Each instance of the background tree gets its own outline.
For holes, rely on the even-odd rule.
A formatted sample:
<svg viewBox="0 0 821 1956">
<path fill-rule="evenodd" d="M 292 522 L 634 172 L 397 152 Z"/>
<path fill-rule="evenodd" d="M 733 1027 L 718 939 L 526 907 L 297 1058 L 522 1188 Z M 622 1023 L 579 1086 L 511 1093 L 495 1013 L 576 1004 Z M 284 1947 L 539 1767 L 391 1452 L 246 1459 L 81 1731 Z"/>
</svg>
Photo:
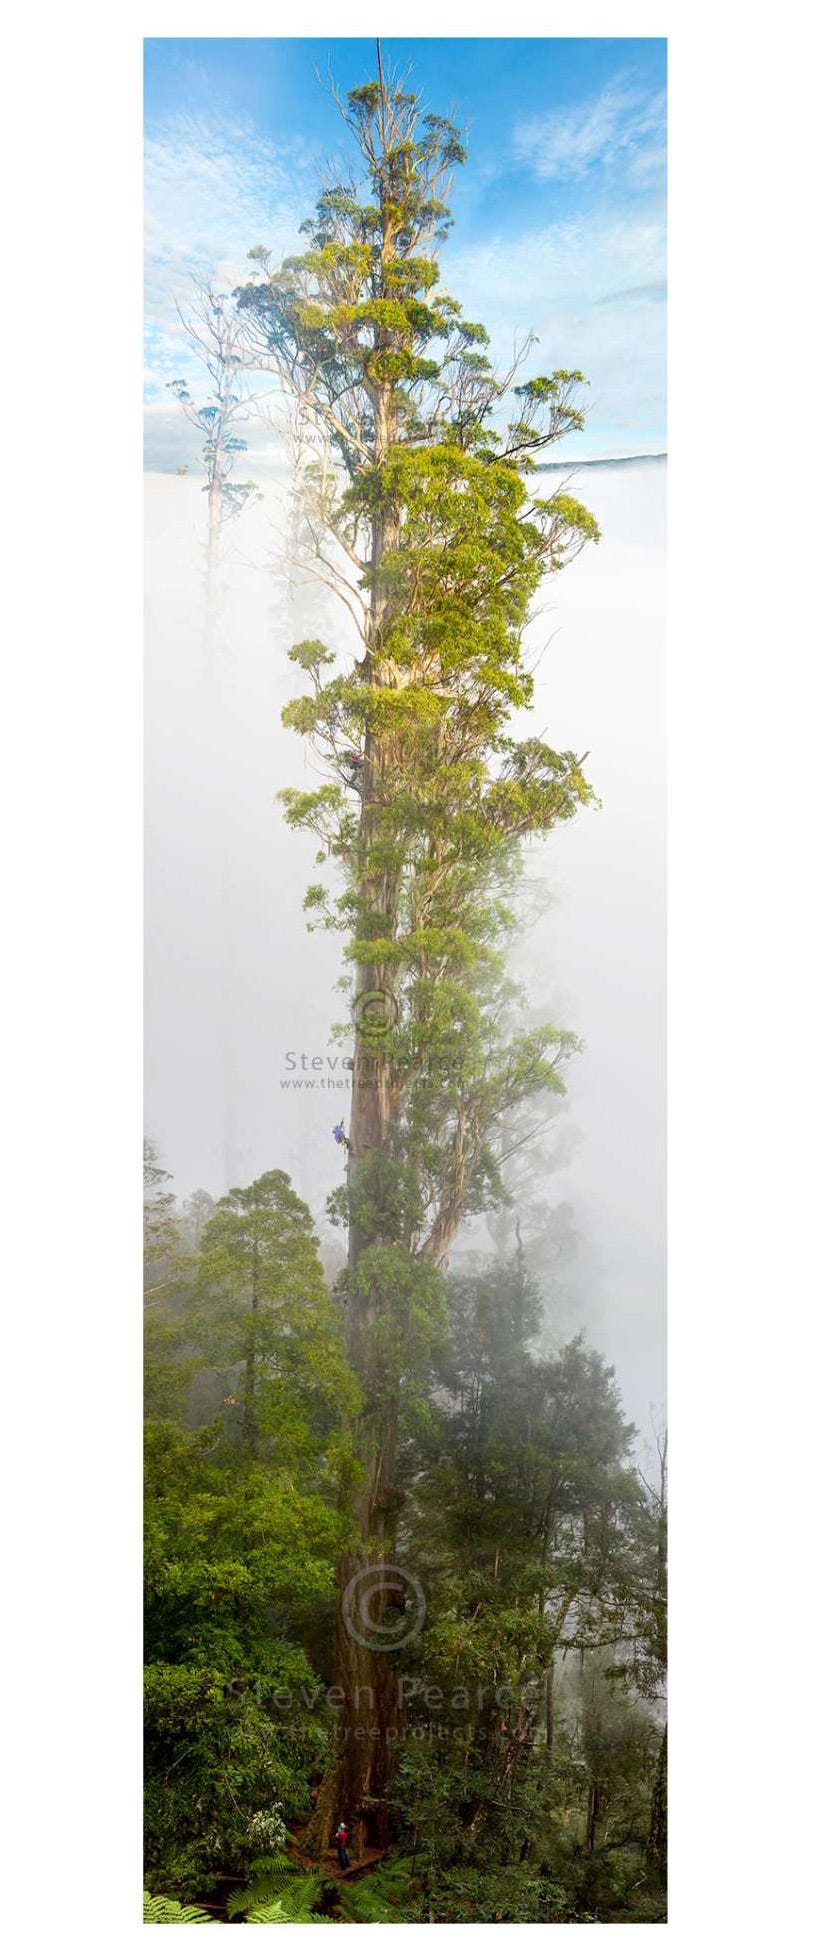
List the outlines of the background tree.
<svg viewBox="0 0 821 1956">
<path fill-rule="evenodd" d="M 196 1252 L 199 1248 L 203 1227 L 213 1213 L 216 1205 L 209 1193 L 202 1189 L 196 1189 L 183 1205 L 183 1227 L 191 1249 Z"/>
<path fill-rule="evenodd" d="M 202 457 L 206 472 L 207 522 L 206 565 L 206 622 L 207 644 L 212 645 L 221 544 L 225 529 L 260 492 L 253 481 L 236 481 L 234 471 L 238 457 L 247 451 L 247 441 L 237 433 L 237 427 L 247 422 L 253 403 L 240 389 L 241 357 L 238 325 L 231 296 L 218 293 L 210 282 L 195 282 L 195 296 L 187 314 L 178 309 L 184 329 L 206 370 L 211 386 L 205 401 L 196 402 L 185 379 L 178 378 L 168 384 L 192 424 L 203 437 Z"/>
<path fill-rule="evenodd" d="M 172 1176 L 161 1165 L 155 1144 L 146 1138 L 143 1148 L 144 1205 L 143 1210 L 144 1311 L 143 1324 L 144 1354 L 144 1406 L 147 1417 L 182 1417 L 192 1369 L 186 1365 L 186 1303 L 189 1296 L 192 1264 L 171 1184 Z"/>
<path fill-rule="evenodd" d="M 208 1892 L 225 1865 L 238 1877 L 249 1874 L 260 1849 L 264 1817 L 273 1808 L 295 1818 L 308 1805 L 311 1780 L 327 1751 L 334 1714 L 315 1664 L 324 1662 L 332 1632 L 336 1563 L 351 1527 L 339 1499 L 350 1461 L 349 1424 L 358 1393 L 345 1358 L 339 1314 L 325 1287 L 308 1210 L 278 1170 L 218 1201 L 201 1231 L 199 1256 L 173 1322 L 174 1339 L 164 1351 L 163 1394 L 153 1388 L 146 1427 L 146 1851 L 149 1888 L 179 1887 L 187 1900 Z"/>
<path fill-rule="evenodd" d="M 466 153 L 457 129 L 381 71 L 338 104 L 354 143 L 356 175 L 327 187 L 306 225 L 307 250 L 273 270 L 264 249 L 254 250 L 255 274 L 237 296 L 248 363 L 277 373 L 314 440 L 316 461 L 307 489 L 314 561 L 345 604 L 360 636 L 360 656 L 340 675 L 323 643 L 309 640 L 291 653 L 312 689 L 286 711 L 286 722 L 312 740 L 328 781 L 313 793 L 285 795 L 287 820 L 314 833 L 336 874 L 335 888 L 313 887 L 307 901 L 316 919 L 351 931 L 355 1052 L 348 1185 L 338 1208 L 349 1224 L 349 1262 L 345 1285 L 348 1350 L 364 1396 L 356 1434 L 360 1476 L 352 1496 L 360 1546 L 339 1568 L 340 1592 L 372 1559 L 391 1559 L 396 1517 L 386 1491 L 395 1481 L 400 1409 L 442 1325 L 445 1292 L 438 1272 L 464 1216 L 498 1195 L 501 1183 L 494 1143 L 502 1120 L 531 1096 L 562 1089 L 560 1067 L 576 1042 L 551 1025 L 515 1031 L 522 1010 L 505 976 L 503 954 L 519 844 L 569 818 L 592 794 L 576 756 L 507 732 L 510 715 L 533 700 L 521 637 L 540 584 L 599 533 L 591 515 L 564 491 L 541 497 L 532 488 L 533 458 L 582 423 L 575 370 L 516 381 L 527 346 L 506 374 L 495 373 L 486 351 L 488 334 L 439 289 L 435 245 L 448 229 L 447 186 Z M 385 1790 L 397 1761 L 393 1734 L 402 1724 L 394 1671 L 385 1657 L 352 1641 L 340 1617 L 336 1662 L 349 1736 L 364 1693 L 374 1710 L 369 1737 L 348 1738 L 317 1808 L 316 1840 L 326 1834 L 335 1810 L 350 1816 L 355 1848 L 389 1833 Z"/>
<path fill-rule="evenodd" d="M 177 310 L 189 340 L 211 383 L 206 399 L 198 399 L 183 378 L 169 383 L 187 418 L 203 437 L 202 456 L 206 476 L 207 522 L 204 636 L 206 692 L 211 691 L 209 749 L 204 758 L 215 796 L 227 794 L 225 718 L 231 711 L 232 699 L 223 664 L 215 658 L 221 608 L 225 595 L 222 573 L 225 531 L 261 493 L 253 481 L 236 479 L 236 464 L 249 445 L 239 431 L 258 410 L 258 400 L 243 383 L 240 337 L 234 301 L 208 281 L 195 281 L 193 301 L 188 311 Z M 236 869 L 223 833 L 218 891 L 222 913 L 221 1087 L 223 1106 L 223 1167 L 226 1186 L 236 1180 L 236 1088 L 234 1044 L 232 1033 L 232 945 L 235 933 L 234 896 Z"/>
<path fill-rule="evenodd" d="M 648 1875 L 647 1831 L 659 1743 L 658 1725 L 630 1667 L 642 1633 L 647 1541 L 653 1510 L 630 1458 L 632 1431 L 623 1418 L 612 1372 L 578 1337 L 547 1361 L 532 1351 L 541 1321 L 541 1298 L 520 1251 L 512 1263 L 500 1261 L 451 1280 L 451 1330 L 446 1349 L 431 1371 L 427 1414 L 408 1443 L 403 1476 L 411 1490 L 401 1513 L 399 1549 L 423 1580 L 429 1611 L 421 1647 L 414 1647 L 406 1740 L 396 1788 L 406 1826 L 423 1866 L 426 1898 L 436 1920 L 568 1920 L 621 1907 L 624 1888 L 638 1881 L 658 1895 Z"/>
<path fill-rule="evenodd" d="M 144 1294 L 146 1302 L 156 1299 L 170 1290 L 179 1272 L 184 1249 L 170 1173 L 162 1167 L 155 1144 L 146 1138 L 143 1145 L 143 1216 Z"/>
<path fill-rule="evenodd" d="M 658 1703 L 665 1703 L 667 1664 L 667 1509 L 668 1437 L 666 1426 L 656 1434 L 658 1472 L 653 1482 L 644 1481 L 649 1505 L 649 1520 L 647 1544 L 647 1578 L 643 1598 L 642 1634 L 634 1655 L 634 1666 L 641 1688 L 647 1697 Z M 667 1867 L 667 1715 L 658 1748 L 648 1838 L 649 1851 L 662 1883 L 666 1883 Z"/>
<path fill-rule="evenodd" d="M 236 1382 L 241 1408 L 240 1442 L 251 1455 L 261 1449 L 281 1460 L 293 1458 L 304 1445 L 314 1446 L 324 1417 L 337 1421 L 342 1413 L 354 1414 L 359 1396 L 344 1356 L 340 1313 L 327 1291 L 310 1214 L 282 1171 L 270 1171 L 245 1189 L 233 1189 L 218 1202 L 202 1230 L 197 1290 L 202 1304 L 197 1326 L 204 1351 L 225 1378 Z"/>
</svg>

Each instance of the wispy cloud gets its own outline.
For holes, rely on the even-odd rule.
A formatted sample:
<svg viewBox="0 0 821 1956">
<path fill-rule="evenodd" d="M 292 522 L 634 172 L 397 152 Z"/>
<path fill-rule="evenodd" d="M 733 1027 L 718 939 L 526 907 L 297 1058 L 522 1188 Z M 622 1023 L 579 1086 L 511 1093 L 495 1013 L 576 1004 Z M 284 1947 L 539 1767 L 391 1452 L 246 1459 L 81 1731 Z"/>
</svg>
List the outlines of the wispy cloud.
<svg viewBox="0 0 821 1956">
<path fill-rule="evenodd" d="M 658 292 L 665 273 L 665 228 L 658 217 L 647 213 L 612 216 L 607 212 L 578 219 L 565 219 L 515 234 L 490 235 L 472 247 L 448 246 L 443 267 L 446 282 L 464 299 L 466 291 L 474 295 L 469 302 L 487 311 L 489 301 L 508 316 L 514 313 L 522 325 L 535 327 L 546 312 L 586 306 L 641 287 Z"/>
<path fill-rule="evenodd" d="M 660 279 L 605 294 L 593 300 L 592 304 L 604 306 L 628 305 L 636 303 L 651 302 L 660 303 L 666 301 L 667 289 L 667 279 Z"/>
<path fill-rule="evenodd" d="M 649 94 L 622 77 L 615 77 L 596 95 L 580 103 L 521 120 L 514 129 L 514 154 L 541 180 L 579 180 L 595 169 L 618 161 L 622 174 L 625 166 L 641 181 L 660 168 L 663 160 L 665 100 L 663 92 Z"/>
<path fill-rule="evenodd" d="M 532 330 L 538 337 L 527 372 L 544 372 L 560 366 L 581 367 L 590 379 L 588 429 L 573 451 L 595 453 L 618 452 L 620 444 L 646 440 L 656 447 L 664 424 L 664 351 L 663 318 L 665 235 L 660 217 L 645 212 L 614 216 L 605 212 L 523 231 L 517 236 L 497 234 L 470 248 L 447 247 L 442 281 L 462 299 L 468 316 L 482 318 L 490 330 L 495 356 L 503 363 L 514 342 Z"/>
<path fill-rule="evenodd" d="M 318 161 L 299 139 L 274 143 L 247 124 L 179 115 L 147 135 L 145 151 L 146 341 L 146 390 L 148 401 L 168 403 L 166 383 L 190 365 L 191 353 L 175 309 L 190 297 L 192 279 L 209 276 L 223 289 L 239 282 L 248 272 L 247 252 L 254 244 L 265 243 L 277 258 L 298 247 L 299 225 L 314 201 Z"/>
<path fill-rule="evenodd" d="M 243 267 L 248 249 L 258 242 L 288 245 L 295 241 L 299 223 L 311 201 L 312 156 L 305 146 L 295 142 L 276 144 L 247 125 L 180 116 L 147 136 L 145 155 L 146 189 L 146 240 L 150 266 L 160 273 L 194 269 L 234 271 Z"/>
</svg>

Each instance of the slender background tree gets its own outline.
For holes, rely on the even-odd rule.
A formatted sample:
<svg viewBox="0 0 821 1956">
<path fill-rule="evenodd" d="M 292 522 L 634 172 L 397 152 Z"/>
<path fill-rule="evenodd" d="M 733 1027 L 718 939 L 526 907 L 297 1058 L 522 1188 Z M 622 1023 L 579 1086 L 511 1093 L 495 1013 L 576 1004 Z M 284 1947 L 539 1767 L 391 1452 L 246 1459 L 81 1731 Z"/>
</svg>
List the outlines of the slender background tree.
<svg viewBox="0 0 821 1956">
<path fill-rule="evenodd" d="M 248 419 L 254 403 L 239 387 L 242 366 L 239 329 L 231 296 L 218 293 L 210 283 L 197 281 L 190 310 L 177 309 L 185 332 L 212 384 L 206 400 L 197 402 L 186 379 L 178 378 L 168 384 L 190 421 L 203 437 L 202 457 L 206 471 L 207 523 L 206 563 L 208 630 L 213 631 L 213 616 L 217 600 L 217 577 L 221 559 L 221 542 L 226 526 L 238 517 L 249 501 L 261 494 L 254 482 L 235 480 L 236 459 L 247 451 L 248 443 L 236 430 Z"/>
</svg>

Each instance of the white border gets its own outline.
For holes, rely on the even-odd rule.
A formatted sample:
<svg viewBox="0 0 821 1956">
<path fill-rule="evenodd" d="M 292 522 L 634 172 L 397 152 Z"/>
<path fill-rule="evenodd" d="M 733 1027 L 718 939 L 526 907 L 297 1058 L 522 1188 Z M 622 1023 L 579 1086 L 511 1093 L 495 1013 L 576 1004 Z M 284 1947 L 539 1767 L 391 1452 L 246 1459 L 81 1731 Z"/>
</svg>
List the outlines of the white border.
<svg viewBox="0 0 821 1956">
<path fill-rule="evenodd" d="M 815 69 L 797 6 L 763 17 L 703 6 L 518 6 L 503 17 L 425 0 L 413 10 L 414 32 L 476 35 L 493 26 L 526 34 L 670 34 L 672 259 L 671 509 L 671 1367 L 673 1534 L 672 1918 L 670 1928 L 622 1927 L 621 1938 L 739 1948 L 754 1930 L 800 1948 L 814 1909 L 809 1857 L 813 1807 L 800 1779 L 814 1646 L 803 1619 L 813 1557 L 796 1515 L 816 1397 L 810 1351 L 816 1103 L 807 1073 L 818 1022 L 806 930 L 818 875 L 808 849 L 819 724 L 811 692 L 818 655 L 809 463 L 817 454 L 812 214 L 800 202 L 814 163 Z M 176 3 L 128 10 L 88 4 L 25 17 L 6 46 L 6 398 L 5 471 L 16 535 L 6 579 L 4 833 L 7 845 L 7 1047 L 4 1438 L 10 1434 L 6 1626 L 7 1778 L 21 1844 L 6 1856 L 6 1906 L 19 1944 L 76 1941 L 89 1950 L 133 1947 L 139 1878 L 137 1329 L 140 957 L 140 35 L 270 33 L 293 28 L 283 8 Z M 346 7 L 346 34 L 401 33 L 410 23 L 395 5 Z M 319 3 L 309 17 L 312 35 L 339 34 L 340 9 Z M 506 1933 L 485 1925 L 447 1931 L 457 1948 Z M 110 430 L 103 449 L 84 438 L 84 406 L 94 400 L 89 425 Z M 399 1927 L 391 1945 L 426 1933 Z M 278 1948 L 306 1932 L 279 1930 Z"/>
</svg>

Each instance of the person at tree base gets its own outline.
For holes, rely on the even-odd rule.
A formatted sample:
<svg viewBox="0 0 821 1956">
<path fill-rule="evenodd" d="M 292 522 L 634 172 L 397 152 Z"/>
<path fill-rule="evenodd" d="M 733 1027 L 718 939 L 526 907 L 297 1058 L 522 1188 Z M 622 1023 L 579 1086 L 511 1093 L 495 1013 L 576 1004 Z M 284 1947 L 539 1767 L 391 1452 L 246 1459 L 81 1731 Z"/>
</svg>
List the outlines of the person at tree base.
<svg viewBox="0 0 821 1956">
<path fill-rule="evenodd" d="M 344 1871 L 350 1867 L 350 1859 L 347 1850 L 348 1831 L 345 1822 L 341 1820 L 335 1832 L 334 1839 L 337 1850 L 337 1856 L 340 1868 Z"/>
</svg>

